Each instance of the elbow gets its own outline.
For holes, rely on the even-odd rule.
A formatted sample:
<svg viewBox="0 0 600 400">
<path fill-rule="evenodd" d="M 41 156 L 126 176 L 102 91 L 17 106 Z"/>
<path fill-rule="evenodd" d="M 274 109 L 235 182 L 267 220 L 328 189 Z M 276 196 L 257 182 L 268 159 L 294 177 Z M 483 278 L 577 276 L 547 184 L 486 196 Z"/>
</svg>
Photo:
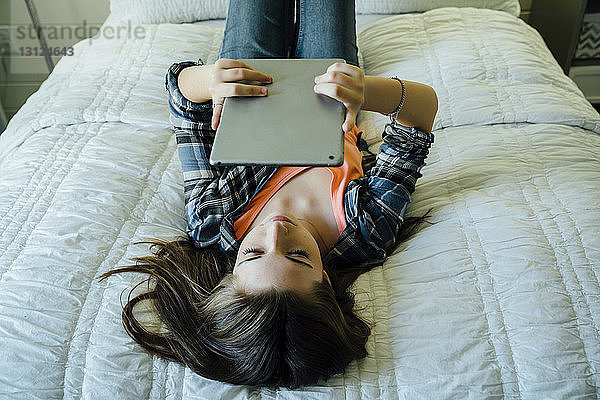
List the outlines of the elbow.
<svg viewBox="0 0 600 400">
<path fill-rule="evenodd" d="M 423 115 L 425 116 L 424 127 L 426 132 L 431 132 L 438 109 L 438 99 L 437 95 L 435 91 L 432 87 L 428 86 L 428 93 L 427 97 L 428 99 L 427 103 L 426 112 L 424 109 Z"/>
<path fill-rule="evenodd" d="M 437 113 L 438 107 L 438 99 L 437 95 L 435 91 L 432 87 L 430 87 L 431 91 L 431 103 L 432 115 L 432 119 L 434 119 Z"/>
</svg>

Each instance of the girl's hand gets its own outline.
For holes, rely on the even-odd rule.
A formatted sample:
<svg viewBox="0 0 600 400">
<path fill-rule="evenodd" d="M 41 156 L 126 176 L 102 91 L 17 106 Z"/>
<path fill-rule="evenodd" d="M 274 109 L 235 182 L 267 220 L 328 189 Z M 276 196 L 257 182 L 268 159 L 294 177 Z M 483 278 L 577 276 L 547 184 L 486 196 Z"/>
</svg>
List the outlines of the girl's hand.
<svg viewBox="0 0 600 400">
<path fill-rule="evenodd" d="M 364 102 L 365 79 L 363 71 L 359 67 L 349 64 L 337 62 L 329 66 L 326 73 L 315 77 L 315 82 L 314 91 L 331 97 L 343 103 L 346 108 L 346 114 L 342 129 L 346 132 L 352 129 L 355 124 L 357 114 Z"/>
<path fill-rule="evenodd" d="M 273 77 L 255 70 L 240 60 L 220 58 L 215 62 L 209 85 L 209 92 L 211 93 L 213 102 L 213 114 L 211 126 L 215 131 L 219 123 L 225 97 L 250 96 L 266 96 L 269 90 L 263 86 L 240 83 L 235 83 L 241 81 L 255 81 L 267 83 L 272 83 Z"/>
</svg>

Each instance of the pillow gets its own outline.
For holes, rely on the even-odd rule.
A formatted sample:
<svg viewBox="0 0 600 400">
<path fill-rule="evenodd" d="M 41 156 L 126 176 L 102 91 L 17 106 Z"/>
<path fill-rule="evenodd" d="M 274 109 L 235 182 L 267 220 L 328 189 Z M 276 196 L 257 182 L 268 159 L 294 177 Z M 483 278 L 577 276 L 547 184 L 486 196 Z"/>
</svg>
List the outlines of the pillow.
<svg viewBox="0 0 600 400">
<path fill-rule="evenodd" d="M 110 0 L 110 7 L 111 15 L 117 20 L 126 23 L 139 24 L 180 23 L 214 19 L 225 19 L 227 15 L 229 0 Z"/>
<path fill-rule="evenodd" d="M 356 14 L 395 14 L 415 12 L 422 12 L 436 8 L 447 7 L 467 7 L 484 8 L 505 11 L 515 16 L 519 16 L 521 10 L 519 0 L 356 0 Z"/>
<path fill-rule="evenodd" d="M 225 19 L 227 15 L 229 0 L 111 0 L 110 5 L 111 15 L 119 21 L 137 24 L 181 23 L 213 19 Z M 519 16 L 520 12 L 519 0 L 356 0 L 356 14 L 395 14 L 426 11 L 431 9 L 443 7 L 466 7 L 487 8 L 509 12 L 513 15 Z"/>
</svg>

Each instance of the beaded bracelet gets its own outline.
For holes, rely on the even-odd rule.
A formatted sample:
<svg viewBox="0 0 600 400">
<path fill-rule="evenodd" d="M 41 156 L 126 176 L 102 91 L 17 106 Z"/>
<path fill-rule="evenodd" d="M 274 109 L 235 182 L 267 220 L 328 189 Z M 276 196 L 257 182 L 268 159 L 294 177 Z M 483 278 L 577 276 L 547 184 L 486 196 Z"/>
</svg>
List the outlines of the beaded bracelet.
<svg viewBox="0 0 600 400">
<path fill-rule="evenodd" d="M 388 114 L 387 114 L 390 119 L 391 122 L 395 122 L 398 115 L 404 103 L 405 99 L 405 85 L 403 81 L 396 76 L 394 76 L 390 78 L 399 81 L 402 87 L 402 95 L 400 103 L 398 105 L 394 111 Z"/>
</svg>

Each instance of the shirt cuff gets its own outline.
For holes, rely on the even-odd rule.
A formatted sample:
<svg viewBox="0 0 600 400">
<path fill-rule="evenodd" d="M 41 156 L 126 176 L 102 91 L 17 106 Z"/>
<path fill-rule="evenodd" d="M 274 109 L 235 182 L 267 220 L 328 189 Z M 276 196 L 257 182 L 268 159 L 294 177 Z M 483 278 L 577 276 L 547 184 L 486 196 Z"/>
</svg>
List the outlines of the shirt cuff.
<svg viewBox="0 0 600 400">
<path fill-rule="evenodd" d="M 165 87 L 169 95 L 169 102 L 179 116 L 197 121 L 206 120 L 208 113 L 211 118 L 212 114 L 212 99 L 201 103 L 196 103 L 189 100 L 183 96 L 178 86 L 178 77 L 180 72 L 185 68 L 192 66 L 204 65 L 202 63 L 191 61 L 186 61 L 172 64 L 167 73 L 165 81 Z"/>
<path fill-rule="evenodd" d="M 434 137 L 433 133 L 424 131 L 415 127 L 407 127 L 395 121 L 386 124 L 382 137 L 384 141 L 392 143 L 404 150 L 422 150 L 427 151 L 431 146 L 434 141 Z"/>
</svg>

